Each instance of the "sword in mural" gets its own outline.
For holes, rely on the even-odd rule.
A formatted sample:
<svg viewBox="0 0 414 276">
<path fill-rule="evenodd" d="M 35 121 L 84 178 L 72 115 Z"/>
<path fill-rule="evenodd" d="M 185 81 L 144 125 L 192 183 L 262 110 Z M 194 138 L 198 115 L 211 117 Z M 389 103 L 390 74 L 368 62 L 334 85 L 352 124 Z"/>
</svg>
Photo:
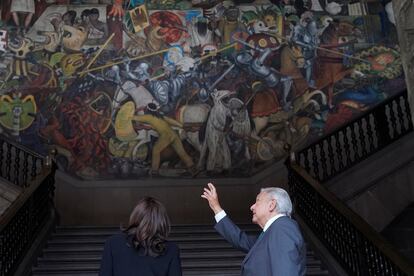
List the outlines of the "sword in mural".
<svg viewBox="0 0 414 276">
<path fill-rule="evenodd" d="M 225 76 L 229 74 L 233 69 L 235 66 L 235 64 L 233 64 L 216 80 L 210 87 L 209 85 L 208 90 L 209 92 L 213 90 L 221 80 L 223 80 Z"/>
</svg>

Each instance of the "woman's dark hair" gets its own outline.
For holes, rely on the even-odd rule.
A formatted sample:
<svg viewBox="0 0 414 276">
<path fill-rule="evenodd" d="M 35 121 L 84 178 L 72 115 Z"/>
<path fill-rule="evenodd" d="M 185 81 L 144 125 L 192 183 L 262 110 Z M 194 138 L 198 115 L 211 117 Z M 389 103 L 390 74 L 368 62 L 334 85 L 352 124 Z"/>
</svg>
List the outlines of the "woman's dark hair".
<svg viewBox="0 0 414 276">
<path fill-rule="evenodd" d="M 129 224 L 128 228 L 123 231 L 128 234 L 128 239 L 136 249 L 144 249 L 144 255 L 155 257 L 164 253 L 165 249 L 165 243 L 170 231 L 170 222 L 165 207 L 157 200 L 151 197 L 145 197 L 140 200 L 130 215 Z"/>
</svg>

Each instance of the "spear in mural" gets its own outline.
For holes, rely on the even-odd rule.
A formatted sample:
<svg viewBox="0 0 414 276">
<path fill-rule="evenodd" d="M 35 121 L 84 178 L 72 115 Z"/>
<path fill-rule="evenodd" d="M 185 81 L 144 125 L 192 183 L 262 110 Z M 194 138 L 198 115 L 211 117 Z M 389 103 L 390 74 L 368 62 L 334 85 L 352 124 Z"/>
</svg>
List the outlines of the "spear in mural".
<svg viewBox="0 0 414 276">
<path fill-rule="evenodd" d="M 197 58 L 195 63 L 201 63 L 206 59 L 212 56 L 214 56 L 221 52 L 234 47 L 238 44 L 237 43 L 233 43 L 216 50 L 211 52 L 199 58 Z M 166 75 L 166 73 L 162 73 L 162 74 L 155 76 L 149 80 L 156 80 Z M 224 77 L 223 75 L 222 77 Z"/>
<path fill-rule="evenodd" d="M 113 38 L 115 34 L 116 33 L 112 33 L 111 35 L 106 41 L 100 48 L 97 53 L 92 59 L 86 67 L 86 70 L 83 71 L 79 73 L 81 75 L 79 76 L 83 76 L 89 71 L 87 71 L 90 67 L 96 60 L 107 46 L 109 43 Z"/>
<path fill-rule="evenodd" d="M 203 61 L 203 60 L 208 58 L 209 57 L 217 55 L 218 53 L 224 51 L 228 49 L 233 48 L 237 45 L 237 43 L 234 43 L 230 44 L 226 46 L 224 46 L 224 47 L 214 51 L 212 51 L 209 53 L 203 56 L 198 59 L 199 61 Z"/>
<path fill-rule="evenodd" d="M 97 54 L 92 62 L 88 65 L 86 69 L 78 73 L 79 75 L 83 75 L 91 72 L 104 69 L 119 64 L 124 63 L 124 60 L 122 60 L 115 62 L 92 68 L 89 68 L 99 54 Z M 198 61 L 202 61 L 207 58 L 215 55 L 218 53 L 228 49 L 231 48 L 235 47 L 238 43 L 233 43 L 215 51 L 210 52 L 210 53 L 199 58 Z M 130 60 L 132 61 L 141 59 L 164 53 L 169 51 L 171 49 L 167 48 L 169 49 L 164 49 L 154 52 L 131 58 Z M 163 74 L 160 75 L 153 78 L 159 78 L 163 76 Z"/>
<path fill-rule="evenodd" d="M 126 62 L 123 60 L 121 60 L 117 62 L 114 62 L 100 66 L 84 70 L 78 74 L 83 74 L 111 67 L 114 65 L 120 64 Z M 168 49 L 165 49 L 151 53 L 135 57 L 130 59 L 130 61 L 138 60 L 141 59 L 152 56 L 167 52 L 170 50 Z"/>
<path fill-rule="evenodd" d="M 335 54 L 343 56 L 351 59 L 358 60 L 365 63 L 370 64 L 371 62 L 367 60 L 352 56 L 341 52 L 328 49 L 323 47 L 315 46 L 314 48 L 318 49 L 319 50 Z M 262 32 L 264 33 L 275 37 L 285 41 L 287 42 L 291 41 L 289 39 L 283 36 L 276 33 L 274 33 Z M 309 47 L 309 45 L 302 43 L 298 41 L 295 41 L 294 43 L 301 46 L 305 47 Z"/>
</svg>

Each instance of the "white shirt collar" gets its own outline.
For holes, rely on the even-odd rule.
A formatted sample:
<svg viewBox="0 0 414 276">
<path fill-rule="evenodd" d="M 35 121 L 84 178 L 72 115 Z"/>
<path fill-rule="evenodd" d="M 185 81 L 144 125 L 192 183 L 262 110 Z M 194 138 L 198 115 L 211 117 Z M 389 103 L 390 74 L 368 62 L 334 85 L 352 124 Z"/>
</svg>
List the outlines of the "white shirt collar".
<svg viewBox="0 0 414 276">
<path fill-rule="evenodd" d="M 286 216 L 283 214 L 278 214 L 274 216 L 268 220 L 264 226 L 263 231 L 264 232 L 270 227 L 275 220 L 283 216 Z"/>
</svg>

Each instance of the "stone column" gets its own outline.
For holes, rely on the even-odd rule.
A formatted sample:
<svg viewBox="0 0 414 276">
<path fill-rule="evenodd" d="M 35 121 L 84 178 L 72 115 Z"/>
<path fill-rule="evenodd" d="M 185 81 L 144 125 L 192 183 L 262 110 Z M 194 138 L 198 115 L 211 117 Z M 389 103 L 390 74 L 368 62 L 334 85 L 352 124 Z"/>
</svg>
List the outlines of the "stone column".
<svg viewBox="0 0 414 276">
<path fill-rule="evenodd" d="M 392 2 L 394 13 L 401 52 L 402 61 L 405 74 L 407 87 L 408 91 L 408 97 L 410 105 L 412 118 L 414 119 L 414 0 L 392 0 Z"/>
</svg>

